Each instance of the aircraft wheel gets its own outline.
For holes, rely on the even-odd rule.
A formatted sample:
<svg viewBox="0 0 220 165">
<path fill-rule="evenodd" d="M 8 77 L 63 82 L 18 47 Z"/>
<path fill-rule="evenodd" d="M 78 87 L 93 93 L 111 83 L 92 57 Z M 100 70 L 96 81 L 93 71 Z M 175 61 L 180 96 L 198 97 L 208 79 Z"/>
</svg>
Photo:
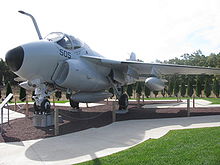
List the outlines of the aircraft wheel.
<svg viewBox="0 0 220 165">
<path fill-rule="evenodd" d="M 41 113 L 40 112 L 40 110 L 39 106 L 36 105 L 36 102 L 34 102 L 34 111 L 35 109 L 34 113 L 37 114 Z"/>
<path fill-rule="evenodd" d="M 44 99 L 41 104 L 41 112 L 45 112 L 46 113 L 50 111 L 50 106 L 51 108 L 49 100 L 45 99 Z"/>
<path fill-rule="evenodd" d="M 79 109 L 79 102 L 76 102 L 70 99 L 69 102 L 70 100 L 70 106 L 75 109 Z"/>
<path fill-rule="evenodd" d="M 128 105 L 128 98 L 127 94 L 122 94 L 119 100 L 119 110 L 127 109 Z"/>
</svg>

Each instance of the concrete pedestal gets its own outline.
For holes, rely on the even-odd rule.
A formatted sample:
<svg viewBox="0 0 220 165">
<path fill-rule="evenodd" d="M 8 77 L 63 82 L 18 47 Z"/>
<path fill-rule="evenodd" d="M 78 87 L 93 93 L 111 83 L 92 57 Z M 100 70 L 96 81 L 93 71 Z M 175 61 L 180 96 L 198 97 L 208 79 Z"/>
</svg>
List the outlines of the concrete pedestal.
<svg viewBox="0 0 220 165">
<path fill-rule="evenodd" d="M 33 119 L 33 125 L 36 127 L 46 127 L 54 125 L 54 113 L 51 113 L 47 114 L 34 114 Z"/>
<path fill-rule="evenodd" d="M 126 110 L 122 109 L 124 110 L 116 110 L 115 113 L 118 114 L 124 114 L 128 113 L 128 112 L 127 108 Z"/>
</svg>

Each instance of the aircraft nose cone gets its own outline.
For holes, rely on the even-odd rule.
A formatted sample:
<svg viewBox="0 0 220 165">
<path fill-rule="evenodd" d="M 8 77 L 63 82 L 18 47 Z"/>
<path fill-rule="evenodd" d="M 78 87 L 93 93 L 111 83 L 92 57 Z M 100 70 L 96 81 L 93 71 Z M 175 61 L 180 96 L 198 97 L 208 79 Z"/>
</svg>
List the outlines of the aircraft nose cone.
<svg viewBox="0 0 220 165">
<path fill-rule="evenodd" d="M 24 51 L 22 47 L 20 46 L 18 47 L 17 47 L 8 51 L 6 54 L 5 59 L 7 64 L 11 70 L 15 72 L 19 70 L 23 62 L 24 56 Z"/>
</svg>

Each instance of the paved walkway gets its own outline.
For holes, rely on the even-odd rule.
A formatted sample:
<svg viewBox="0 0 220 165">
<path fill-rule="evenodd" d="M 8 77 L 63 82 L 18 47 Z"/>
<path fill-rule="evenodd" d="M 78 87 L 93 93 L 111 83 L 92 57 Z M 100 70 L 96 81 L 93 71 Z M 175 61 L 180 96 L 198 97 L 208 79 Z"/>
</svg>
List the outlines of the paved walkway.
<svg viewBox="0 0 220 165">
<path fill-rule="evenodd" d="M 107 126 L 99 128 L 94 128 L 61 136 L 43 139 L 18 142 L 4 143 L 0 143 L 0 165 L 9 164 L 13 165 L 16 164 L 20 164 L 24 165 L 28 164 L 51 164 L 55 165 L 62 164 L 60 165 L 71 164 L 81 162 L 108 155 L 117 152 L 124 150 L 140 143 L 150 138 L 159 138 L 164 135 L 170 130 L 177 129 L 197 128 L 204 127 L 211 127 L 220 126 L 220 114 L 215 116 L 208 116 L 196 117 L 180 118 L 158 119 L 136 120 L 132 120 L 126 121 L 116 122 Z"/>
<path fill-rule="evenodd" d="M 21 113 L 16 112 L 11 110 L 9 110 L 9 120 L 12 120 L 17 118 L 21 118 L 25 117 L 25 115 Z M 8 109 L 3 108 L 3 123 L 4 123 L 8 122 Z M 1 111 L 0 113 L 0 125 L 1 123 Z"/>
<path fill-rule="evenodd" d="M 166 104 L 147 104 L 142 107 L 144 108 L 186 108 L 187 106 L 187 100 L 182 100 L 182 102 Z M 212 103 L 206 100 L 200 99 L 195 99 L 195 107 L 220 107 L 220 104 L 210 104 Z M 190 101 L 190 107 L 193 107 L 193 102 L 191 98 Z M 160 100 L 161 102 L 164 101 L 171 101 L 169 100 Z M 156 100 L 149 100 L 151 102 Z M 175 101 L 174 99 L 173 101 Z M 147 102 L 146 100 L 145 102 Z"/>
</svg>

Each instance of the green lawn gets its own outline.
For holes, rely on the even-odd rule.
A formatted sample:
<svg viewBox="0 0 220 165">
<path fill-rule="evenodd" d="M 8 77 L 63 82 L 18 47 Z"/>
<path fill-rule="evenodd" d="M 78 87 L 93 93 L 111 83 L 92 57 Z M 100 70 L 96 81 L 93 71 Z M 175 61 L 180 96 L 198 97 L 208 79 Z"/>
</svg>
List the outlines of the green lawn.
<svg viewBox="0 0 220 165">
<path fill-rule="evenodd" d="M 212 128 L 204 128 L 183 130 L 179 130 L 171 131 L 166 135 L 156 140 L 154 139 L 148 140 L 134 147 L 124 151 L 105 157 L 79 164 L 82 165 L 220 165 L 220 127 L 216 127 Z"/>
</svg>

